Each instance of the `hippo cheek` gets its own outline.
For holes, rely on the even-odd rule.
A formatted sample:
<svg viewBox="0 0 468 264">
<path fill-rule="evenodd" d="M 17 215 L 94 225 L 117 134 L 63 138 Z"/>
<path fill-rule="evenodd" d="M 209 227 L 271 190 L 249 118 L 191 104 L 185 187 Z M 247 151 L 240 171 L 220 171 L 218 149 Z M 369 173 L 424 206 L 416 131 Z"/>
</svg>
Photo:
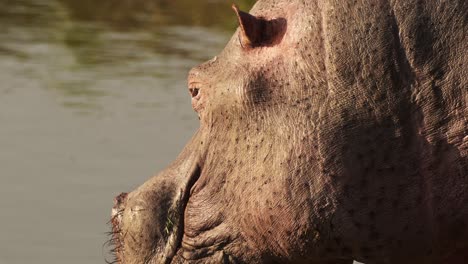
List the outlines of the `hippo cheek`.
<svg viewBox="0 0 468 264">
<path fill-rule="evenodd" d="M 201 173 L 200 151 L 196 146 L 200 145 L 196 137 L 190 142 L 173 164 L 156 176 L 152 178 L 131 193 L 123 193 L 115 198 L 111 221 L 112 227 L 112 239 L 116 261 L 118 263 L 170 263 L 180 245 L 183 233 L 184 219 L 184 211 L 190 195 L 190 189 L 198 179 Z"/>
</svg>

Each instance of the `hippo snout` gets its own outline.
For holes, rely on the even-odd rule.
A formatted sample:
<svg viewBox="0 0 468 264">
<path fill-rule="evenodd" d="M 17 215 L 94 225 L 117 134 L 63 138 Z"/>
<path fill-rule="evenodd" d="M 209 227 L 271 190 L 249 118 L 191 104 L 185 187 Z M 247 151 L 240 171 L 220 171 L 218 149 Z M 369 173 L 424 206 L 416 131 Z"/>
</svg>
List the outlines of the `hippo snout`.
<svg viewBox="0 0 468 264">
<path fill-rule="evenodd" d="M 112 227 L 112 240 L 114 248 L 116 263 L 147 263 L 149 259 L 154 263 L 170 263 L 176 252 L 177 248 L 180 244 L 183 232 L 183 221 L 184 209 L 189 197 L 189 192 L 199 175 L 199 156 L 196 146 L 200 144 L 197 138 L 194 144 L 183 152 L 177 161 L 160 173 L 147 181 L 137 189 L 129 193 L 122 193 L 114 198 L 111 221 Z"/>
<path fill-rule="evenodd" d="M 123 247 L 121 238 L 122 236 L 121 232 L 122 214 L 125 208 L 128 196 L 128 193 L 122 193 L 114 198 L 114 204 L 112 208 L 111 217 L 111 221 L 110 221 L 112 228 L 111 235 L 112 233 L 111 241 L 114 247 L 114 251 L 116 256 L 116 260 L 119 264 L 121 261 L 121 257 L 120 253 L 121 253 Z"/>
<path fill-rule="evenodd" d="M 127 202 L 128 193 L 124 193 L 126 192 L 120 194 L 114 198 L 114 205 L 112 209 L 112 218 L 117 217 L 120 211 L 122 211 L 125 206 L 126 200 Z"/>
</svg>

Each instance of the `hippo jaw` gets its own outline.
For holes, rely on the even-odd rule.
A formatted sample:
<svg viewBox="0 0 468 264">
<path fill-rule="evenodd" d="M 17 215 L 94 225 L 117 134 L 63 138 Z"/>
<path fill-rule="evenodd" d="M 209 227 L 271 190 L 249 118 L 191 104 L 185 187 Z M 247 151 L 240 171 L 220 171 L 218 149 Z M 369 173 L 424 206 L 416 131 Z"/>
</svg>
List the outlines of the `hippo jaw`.
<svg viewBox="0 0 468 264">
<path fill-rule="evenodd" d="M 192 145 L 198 145 L 197 136 L 191 141 L 175 162 L 165 170 L 145 183 L 133 192 L 121 194 L 114 199 L 114 205 L 112 209 L 112 217 L 110 222 L 112 226 L 112 236 L 111 241 L 114 247 L 115 263 L 171 263 L 181 243 L 184 232 L 184 211 L 190 196 L 191 189 L 200 176 L 202 165 L 199 149 Z"/>
</svg>

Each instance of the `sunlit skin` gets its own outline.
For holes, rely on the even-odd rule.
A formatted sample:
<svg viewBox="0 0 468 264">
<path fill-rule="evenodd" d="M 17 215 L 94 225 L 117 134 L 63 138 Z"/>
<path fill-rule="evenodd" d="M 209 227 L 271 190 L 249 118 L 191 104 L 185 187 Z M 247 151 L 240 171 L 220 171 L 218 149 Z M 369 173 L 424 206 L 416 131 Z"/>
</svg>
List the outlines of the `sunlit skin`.
<svg viewBox="0 0 468 264">
<path fill-rule="evenodd" d="M 354 259 L 366 263 L 464 263 L 468 257 L 468 184 L 467 81 L 468 45 L 466 40 L 468 5 L 462 0 L 439 3 L 432 1 L 309 1 L 259 0 L 249 14 L 234 7 L 233 19 L 237 19 L 240 26 L 222 52 L 211 60 L 192 69 L 188 76 L 188 88 L 193 107 L 200 119 L 200 127 L 180 155 L 170 166 L 135 190 L 116 198 L 112 218 L 117 263 L 352 263 Z"/>
</svg>

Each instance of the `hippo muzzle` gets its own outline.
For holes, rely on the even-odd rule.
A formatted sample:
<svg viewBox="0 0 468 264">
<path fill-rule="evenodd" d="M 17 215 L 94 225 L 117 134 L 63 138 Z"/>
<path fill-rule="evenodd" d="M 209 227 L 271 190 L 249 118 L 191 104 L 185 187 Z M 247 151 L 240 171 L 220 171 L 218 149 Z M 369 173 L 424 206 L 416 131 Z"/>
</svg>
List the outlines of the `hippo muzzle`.
<svg viewBox="0 0 468 264">
<path fill-rule="evenodd" d="M 111 222 L 112 226 L 112 240 L 115 247 L 114 251 L 117 263 L 170 263 L 180 245 L 183 233 L 184 210 L 190 194 L 190 190 L 200 175 L 201 171 L 201 165 L 199 149 L 189 143 L 174 163 L 159 174 L 151 179 L 135 190 L 129 193 L 122 193 L 114 199 Z M 191 141 L 196 142 L 197 135 Z"/>
</svg>

